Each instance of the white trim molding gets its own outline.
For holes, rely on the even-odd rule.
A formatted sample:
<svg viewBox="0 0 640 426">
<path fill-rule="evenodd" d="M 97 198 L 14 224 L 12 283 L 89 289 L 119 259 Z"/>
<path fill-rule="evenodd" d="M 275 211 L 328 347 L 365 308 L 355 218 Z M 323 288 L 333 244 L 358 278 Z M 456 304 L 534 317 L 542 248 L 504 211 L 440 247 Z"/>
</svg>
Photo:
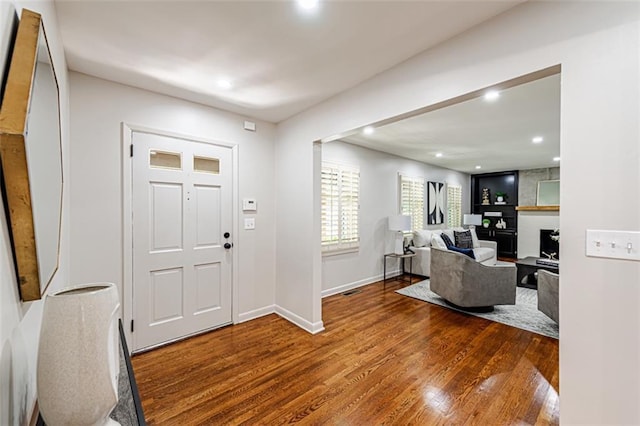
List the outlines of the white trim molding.
<svg viewBox="0 0 640 426">
<path fill-rule="evenodd" d="M 383 274 L 378 274 L 378 275 L 335 287 L 328 289 L 322 290 L 322 298 L 345 292 L 352 289 L 361 287 L 378 282 L 383 280 Z M 387 271 L 387 276 L 392 277 L 402 273 L 400 269 L 396 269 L 398 270 Z"/>
<path fill-rule="evenodd" d="M 237 323 L 241 323 L 245 322 L 275 313 L 276 313 L 276 304 L 267 306 L 239 314 Z"/>
<path fill-rule="evenodd" d="M 324 331 L 323 321 L 321 321 L 314 323 L 308 321 L 294 313 L 277 305 L 275 307 L 275 313 L 297 326 L 312 334 L 316 334 Z"/>
</svg>

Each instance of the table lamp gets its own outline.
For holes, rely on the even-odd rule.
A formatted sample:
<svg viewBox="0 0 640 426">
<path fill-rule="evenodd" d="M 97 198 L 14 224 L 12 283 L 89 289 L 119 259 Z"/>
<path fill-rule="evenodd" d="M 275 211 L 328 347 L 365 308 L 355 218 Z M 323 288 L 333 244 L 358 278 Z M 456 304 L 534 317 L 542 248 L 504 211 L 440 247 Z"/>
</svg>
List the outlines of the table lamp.
<svg viewBox="0 0 640 426">
<path fill-rule="evenodd" d="M 469 228 L 477 226 L 482 224 L 482 215 L 478 214 L 464 214 L 463 217 L 463 224 L 469 226 Z"/>
<path fill-rule="evenodd" d="M 396 215 L 394 216 L 388 216 L 388 227 L 390 231 L 394 231 L 395 233 L 394 253 L 398 255 L 404 255 L 404 231 L 411 231 L 411 216 L 407 215 Z"/>
</svg>

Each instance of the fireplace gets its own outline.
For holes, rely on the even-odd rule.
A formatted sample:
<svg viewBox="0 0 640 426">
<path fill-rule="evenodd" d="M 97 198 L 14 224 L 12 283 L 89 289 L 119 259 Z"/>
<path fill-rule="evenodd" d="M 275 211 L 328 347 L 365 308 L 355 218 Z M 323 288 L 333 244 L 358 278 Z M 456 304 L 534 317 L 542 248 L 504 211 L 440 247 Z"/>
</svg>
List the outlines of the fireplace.
<svg viewBox="0 0 640 426">
<path fill-rule="evenodd" d="M 559 236 L 559 231 L 556 229 L 540 229 L 540 252 L 539 256 L 542 258 L 550 258 L 554 259 L 559 260 L 559 241 L 554 240 L 552 237 Z"/>
</svg>

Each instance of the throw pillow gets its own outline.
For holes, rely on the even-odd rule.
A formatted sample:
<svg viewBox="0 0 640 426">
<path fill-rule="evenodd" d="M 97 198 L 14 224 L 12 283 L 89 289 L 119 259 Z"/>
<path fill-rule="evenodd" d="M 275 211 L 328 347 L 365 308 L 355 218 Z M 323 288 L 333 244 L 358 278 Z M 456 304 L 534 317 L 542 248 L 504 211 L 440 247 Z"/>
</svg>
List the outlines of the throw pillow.
<svg viewBox="0 0 640 426">
<path fill-rule="evenodd" d="M 434 247 L 445 250 L 447 249 L 447 247 L 441 236 L 434 232 L 431 237 L 431 245 Z"/>
<path fill-rule="evenodd" d="M 454 231 L 455 239 L 455 246 L 462 248 L 469 249 L 473 248 L 473 241 L 471 233 L 469 230 L 460 232 L 458 231 Z"/>
<path fill-rule="evenodd" d="M 422 247 L 429 246 L 431 243 L 431 231 L 427 230 L 417 230 L 419 231 L 414 231 L 413 236 L 414 234 L 413 240 L 415 248 L 416 247 Z"/>
<path fill-rule="evenodd" d="M 455 245 L 451 239 L 446 233 L 442 233 L 441 236 L 441 237 L 445 244 L 447 249 L 449 249 L 453 246 L 455 246 Z"/>
<path fill-rule="evenodd" d="M 472 249 L 468 248 L 462 248 L 454 246 L 452 246 L 448 248 L 450 251 L 453 251 L 461 253 L 466 255 L 475 260 L 475 255 Z"/>
</svg>

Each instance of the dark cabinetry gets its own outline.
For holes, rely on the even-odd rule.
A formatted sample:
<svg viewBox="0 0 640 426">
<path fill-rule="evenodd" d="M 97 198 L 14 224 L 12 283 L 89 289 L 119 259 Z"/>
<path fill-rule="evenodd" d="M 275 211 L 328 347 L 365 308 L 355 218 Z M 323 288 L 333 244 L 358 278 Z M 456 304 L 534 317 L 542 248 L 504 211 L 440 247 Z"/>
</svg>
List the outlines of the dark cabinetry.
<svg viewBox="0 0 640 426">
<path fill-rule="evenodd" d="M 488 240 L 497 242 L 499 256 L 517 258 L 517 214 L 516 207 L 518 203 L 518 172 L 514 171 L 471 175 L 471 198 L 472 213 L 482 215 L 483 220 L 489 222 L 488 226 L 482 225 L 475 227 L 479 239 Z M 483 199 L 483 193 L 484 189 L 488 190 L 488 201 Z M 504 194 L 502 202 L 497 201 L 497 194 Z M 504 223 L 504 228 L 499 226 Z"/>
</svg>

